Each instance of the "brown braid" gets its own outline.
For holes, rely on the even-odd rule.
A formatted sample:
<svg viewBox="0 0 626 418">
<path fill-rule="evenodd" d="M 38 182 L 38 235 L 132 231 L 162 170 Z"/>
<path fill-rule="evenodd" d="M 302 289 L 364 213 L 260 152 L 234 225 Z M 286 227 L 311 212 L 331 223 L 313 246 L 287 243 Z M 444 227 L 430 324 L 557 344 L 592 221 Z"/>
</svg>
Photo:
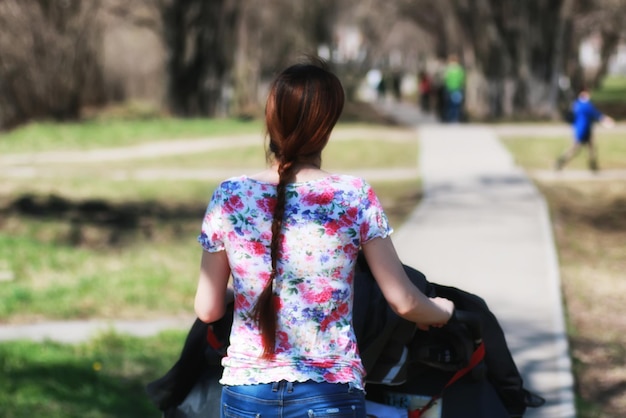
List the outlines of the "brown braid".
<svg viewBox="0 0 626 418">
<path fill-rule="evenodd" d="M 270 247 L 271 257 L 271 273 L 268 282 L 260 295 L 254 308 L 253 313 L 262 335 L 263 347 L 263 358 L 271 359 L 275 353 L 277 322 L 277 311 L 274 299 L 274 280 L 278 274 L 278 262 L 281 256 L 281 238 L 285 213 L 287 185 L 293 181 L 301 163 L 320 160 L 321 154 L 342 111 L 344 102 L 344 93 L 341 84 L 335 75 L 329 72 L 323 63 L 317 62 L 313 64 L 301 64 L 290 67 L 281 73 L 271 87 L 266 107 L 266 120 L 269 139 L 268 156 L 272 156 L 278 164 L 279 181 L 277 187 L 277 194 L 271 230 L 272 236 Z"/>
<path fill-rule="evenodd" d="M 255 310 L 258 317 L 259 325 L 262 332 L 262 336 L 264 349 L 263 358 L 271 358 L 274 354 L 276 340 L 277 314 L 276 306 L 274 305 L 273 282 L 277 274 L 277 263 L 280 258 L 280 241 L 285 210 L 286 200 L 286 186 L 292 180 L 295 164 L 287 163 L 285 164 L 280 164 L 278 169 L 279 175 L 279 182 L 277 186 L 277 197 L 272 225 L 272 237 L 270 246 L 271 256 L 271 273 L 268 283 L 259 297 Z"/>
</svg>

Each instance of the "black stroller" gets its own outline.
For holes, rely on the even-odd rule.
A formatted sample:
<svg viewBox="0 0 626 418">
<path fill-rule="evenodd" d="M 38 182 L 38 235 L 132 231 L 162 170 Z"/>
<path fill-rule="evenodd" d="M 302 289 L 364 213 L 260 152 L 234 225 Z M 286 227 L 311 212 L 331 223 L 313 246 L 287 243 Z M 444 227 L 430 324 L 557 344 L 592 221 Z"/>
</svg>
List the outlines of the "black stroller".
<svg viewBox="0 0 626 418">
<path fill-rule="evenodd" d="M 392 405 L 407 410 L 408 418 L 504 418 L 521 417 L 527 406 L 540 406 L 544 400 L 524 389 L 522 380 L 507 347 L 502 331 L 496 319 L 481 298 L 458 289 L 428 282 L 422 273 L 408 266 L 404 267 L 412 281 L 427 295 L 445 297 L 454 301 L 457 308 L 455 316 L 444 328 L 418 331 L 414 324 L 399 317 L 389 307 L 369 270 L 364 258 L 360 255 L 355 278 L 354 327 L 366 373 L 366 399 L 377 404 Z M 163 418 L 219 417 L 221 386 L 218 381 L 222 373 L 220 362 L 227 346 L 232 320 L 232 305 L 226 315 L 220 320 L 210 325 L 196 320 L 188 335 L 179 360 L 164 376 L 148 384 L 147 391 L 151 400 L 163 414 Z"/>
</svg>

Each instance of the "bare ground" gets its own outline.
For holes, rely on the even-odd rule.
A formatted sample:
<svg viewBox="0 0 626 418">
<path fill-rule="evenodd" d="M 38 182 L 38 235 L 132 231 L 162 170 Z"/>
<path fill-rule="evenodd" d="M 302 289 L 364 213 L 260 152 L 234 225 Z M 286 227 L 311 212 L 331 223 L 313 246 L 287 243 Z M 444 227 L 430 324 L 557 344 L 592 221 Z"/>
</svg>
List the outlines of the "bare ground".
<svg viewBox="0 0 626 418">
<path fill-rule="evenodd" d="M 581 182 L 571 183 L 539 182 L 540 187 L 550 204 L 560 260 L 563 291 L 570 329 L 570 343 L 576 382 L 576 390 L 579 397 L 578 411 L 581 418 L 599 417 L 613 418 L 626 416 L 626 306 L 623 301 L 626 290 L 626 281 L 624 275 L 626 271 L 626 192 L 624 182 L 619 180 L 611 182 Z"/>
</svg>

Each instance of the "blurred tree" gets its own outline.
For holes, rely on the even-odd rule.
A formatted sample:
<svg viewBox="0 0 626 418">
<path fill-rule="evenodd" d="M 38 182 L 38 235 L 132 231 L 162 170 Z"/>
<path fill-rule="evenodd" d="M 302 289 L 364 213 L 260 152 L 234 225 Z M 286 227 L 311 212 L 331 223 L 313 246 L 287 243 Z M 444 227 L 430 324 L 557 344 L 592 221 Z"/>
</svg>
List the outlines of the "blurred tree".
<svg viewBox="0 0 626 418">
<path fill-rule="evenodd" d="M 179 116 L 212 116 L 225 111 L 225 102 L 227 94 L 232 94 L 228 87 L 232 85 L 231 76 L 237 42 L 237 29 L 241 13 L 241 4 L 243 0 L 160 0 L 160 10 L 164 39 L 168 55 L 167 64 L 168 83 L 167 88 L 167 100 L 171 112 Z"/>
<path fill-rule="evenodd" d="M 599 35 L 601 41 L 600 50 L 600 64 L 595 73 L 591 75 L 590 84 L 593 87 L 598 87 L 603 79 L 606 75 L 608 68 L 609 60 L 616 50 L 620 41 L 626 38 L 626 6 L 626 0 L 580 0 L 582 3 L 575 20 L 575 31 L 579 39 L 595 34 Z"/>
<path fill-rule="evenodd" d="M 235 114 L 249 115 L 259 108 L 260 102 L 265 93 L 261 91 L 263 80 L 270 78 L 280 69 L 302 56 L 318 53 L 318 45 L 330 42 L 332 35 L 332 17 L 335 3 L 330 0 L 322 0 L 310 2 L 294 2 L 290 0 L 244 0 L 241 6 L 241 19 L 239 23 L 234 72 L 234 96 L 231 110 Z"/>
<path fill-rule="evenodd" d="M 557 117 L 564 76 L 574 76 L 579 69 L 577 51 L 580 34 L 575 32 L 575 24 L 583 19 L 597 22 L 596 29 L 601 28 L 605 41 L 603 55 L 608 60 L 616 45 L 619 31 L 623 26 L 625 9 L 623 0 L 441 0 L 434 2 L 423 0 L 396 0 L 401 16 L 408 16 L 435 36 L 437 52 L 443 57 L 451 53 L 458 53 L 469 68 L 467 100 L 467 107 L 480 117 L 495 117 L 519 115 L 549 116 Z"/>
<path fill-rule="evenodd" d="M 35 118 L 52 118 L 58 120 L 77 118 L 83 106 L 100 102 L 104 97 L 99 53 L 101 32 L 97 16 L 100 9 L 100 0 L 93 0 L 88 3 L 78 0 L 53 1 L 49 0 L 1 0 L 0 5 L 0 128 L 8 128 Z"/>
</svg>

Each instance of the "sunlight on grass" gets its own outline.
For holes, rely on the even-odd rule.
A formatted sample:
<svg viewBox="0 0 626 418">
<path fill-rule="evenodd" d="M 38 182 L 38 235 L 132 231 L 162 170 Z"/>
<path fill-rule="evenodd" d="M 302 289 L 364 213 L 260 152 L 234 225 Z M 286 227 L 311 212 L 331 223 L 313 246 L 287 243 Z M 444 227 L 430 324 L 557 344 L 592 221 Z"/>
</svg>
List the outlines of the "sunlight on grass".
<svg viewBox="0 0 626 418">
<path fill-rule="evenodd" d="M 623 102 L 626 98 L 626 76 L 613 75 L 605 77 L 600 88 L 593 91 L 592 94 L 592 100 L 599 102 Z"/>
<path fill-rule="evenodd" d="M 509 137 L 501 139 L 502 142 L 514 156 L 516 163 L 528 169 L 553 169 L 555 160 L 571 145 L 571 138 L 567 137 L 552 138 L 532 137 Z M 598 152 L 598 158 L 601 169 L 626 169 L 626 143 L 623 134 L 612 133 L 609 129 L 596 132 L 596 141 Z M 568 164 L 565 169 L 587 169 L 587 149 L 582 149 L 579 155 Z"/>
<path fill-rule="evenodd" d="M 177 360 L 187 331 L 170 331 L 151 338 L 141 339 L 106 333 L 88 342 L 76 345 L 67 345 L 50 342 L 44 344 L 22 341 L 0 343 L 0 367 L 2 374 L 0 381 L 0 403 L 3 417 L 89 418 L 123 417 L 159 417 L 160 413 L 145 394 L 145 384 L 161 376 Z"/>
<path fill-rule="evenodd" d="M 10 286 L 0 286 L 0 319 L 7 321 L 27 321 L 42 318 L 58 319 L 81 318 L 142 318 L 156 314 L 173 315 L 191 311 L 193 294 L 201 251 L 196 241 L 203 212 L 220 179 L 177 180 L 133 179 L 132 172 L 142 168 L 193 167 L 245 167 L 264 160 L 262 147 L 238 147 L 182 157 L 156 158 L 139 164 L 135 161 L 117 163 L 65 164 L 59 167 L 47 166 L 37 168 L 49 170 L 49 175 L 34 178 L 12 178 L 0 185 L 0 208 L 22 208 L 7 211 L 2 224 L 0 251 L 14 278 Z M 413 167 L 417 166 L 417 143 L 414 132 L 397 129 L 387 130 L 355 128 L 342 133 L 343 139 L 331 142 L 324 155 L 324 167 L 337 172 L 352 168 Z M 396 230 L 419 200 L 419 181 L 415 180 L 372 182 Z M 383 142 L 378 136 L 393 140 Z"/>
<path fill-rule="evenodd" d="M 151 141 L 169 140 L 183 138 L 215 137 L 220 135 L 251 134 L 262 132 L 262 125 L 260 121 L 243 121 L 231 119 L 200 119 L 155 118 L 151 119 L 127 120 L 123 119 L 103 120 L 94 120 L 72 123 L 34 122 L 6 133 L 0 133 L 0 153 L 38 152 L 42 151 L 75 149 L 84 150 L 97 148 L 126 146 Z"/>
</svg>

